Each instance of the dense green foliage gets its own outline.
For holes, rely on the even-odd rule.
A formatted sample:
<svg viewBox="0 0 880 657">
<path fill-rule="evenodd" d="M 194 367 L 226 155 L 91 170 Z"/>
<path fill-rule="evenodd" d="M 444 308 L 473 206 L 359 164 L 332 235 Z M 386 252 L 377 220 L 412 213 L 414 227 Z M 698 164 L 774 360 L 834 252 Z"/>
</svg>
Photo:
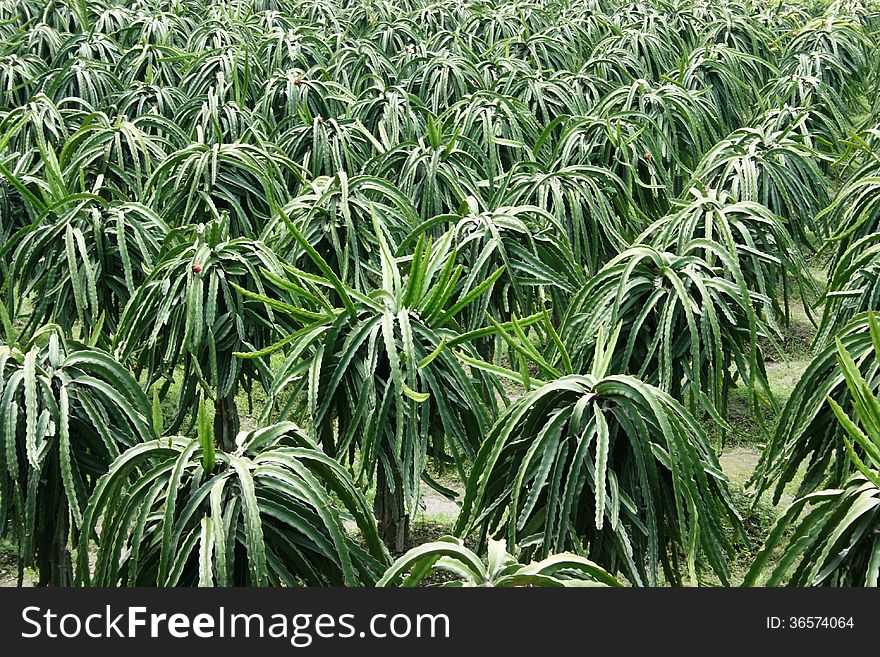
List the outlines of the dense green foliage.
<svg viewBox="0 0 880 657">
<path fill-rule="evenodd" d="M 476 585 L 674 584 L 739 581 L 731 562 L 748 538 L 711 437 L 727 440 L 731 400 L 741 394 L 765 429 L 766 447 L 752 481 L 756 494 L 772 490 L 777 501 L 795 480 L 798 495 L 746 580 L 757 583 L 767 556 L 794 523 L 814 540 L 792 580 L 778 567 L 771 583 L 875 583 L 879 550 L 864 541 L 877 524 L 844 525 L 829 509 L 876 498 L 875 419 L 868 399 L 880 386 L 868 311 L 880 310 L 880 104 L 880 12 L 871 0 L 796 2 L 690 0 L 0 0 L 0 534 L 18 540 L 21 566 L 37 567 L 42 585 L 416 585 L 444 569 Z M 794 312 L 803 306 L 817 326 L 810 365 L 788 399 L 778 399 L 764 363 L 780 357 Z M 429 490 L 462 501 L 453 539 L 413 547 L 409 529 Z"/>
<path fill-rule="evenodd" d="M 499 531 L 541 556 L 586 546 L 589 557 L 625 574 L 635 584 L 658 584 L 661 571 L 669 582 L 680 582 L 679 553 L 684 553 L 689 574 L 695 578 L 697 557 L 702 553 L 722 581 L 729 581 L 725 559 L 732 550 L 721 528 L 725 521 L 738 528 L 741 524 L 731 502 L 718 462 L 698 424 L 668 395 L 629 376 L 596 374 L 563 377 L 520 398 L 499 420 L 486 439 L 474 465 L 456 530 L 465 535 L 479 529 L 483 535 Z"/>
<path fill-rule="evenodd" d="M 291 423 L 282 423 L 240 435 L 236 453 L 215 452 L 207 422 L 199 422 L 198 440 L 172 437 L 146 442 L 129 449 L 114 462 L 108 475 L 100 480 L 84 520 L 77 573 L 88 585 L 173 586 L 370 585 L 385 566 L 387 554 L 365 500 L 342 467 L 318 449 L 312 440 Z M 88 540 L 96 531 L 101 536 L 93 575 L 88 572 Z M 345 530 L 341 509 L 347 510 L 364 541 L 362 548 Z M 339 503 L 327 504 L 332 494 Z"/>
<path fill-rule="evenodd" d="M 754 584 L 774 550 L 780 543 L 786 542 L 780 561 L 770 570 L 767 585 L 787 584 L 805 586 L 877 586 L 880 573 L 880 446 L 880 402 L 872 391 L 841 340 L 837 338 L 836 347 L 839 364 L 845 378 L 850 403 L 854 411 L 855 422 L 830 396 L 827 401 L 845 433 L 843 438 L 848 456 L 856 470 L 839 488 L 823 490 L 804 495 L 794 502 L 778 521 L 746 577 L 745 584 Z M 873 359 L 880 360 L 880 326 L 874 313 L 868 317 Z"/>
<path fill-rule="evenodd" d="M 67 545 L 70 526 L 81 528 L 85 511 L 97 479 L 121 453 L 152 436 L 152 428 L 148 425 L 149 404 L 142 390 L 130 373 L 103 351 L 77 343 L 67 344 L 56 327 L 50 325 L 27 341 L 0 345 L 0 374 L 3 384 L 0 394 L 0 515 L 2 535 L 10 534 L 19 540 L 22 564 L 38 566 L 42 583 L 70 584 L 73 575 Z"/>
</svg>

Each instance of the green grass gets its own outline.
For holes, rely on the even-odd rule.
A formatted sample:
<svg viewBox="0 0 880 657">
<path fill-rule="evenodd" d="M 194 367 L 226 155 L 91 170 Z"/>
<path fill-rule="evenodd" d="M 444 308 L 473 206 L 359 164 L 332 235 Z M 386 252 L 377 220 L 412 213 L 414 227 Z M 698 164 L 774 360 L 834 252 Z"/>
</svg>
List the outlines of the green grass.
<svg viewBox="0 0 880 657">
<path fill-rule="evenodd" d="M 744 528 L 749 541 L 745 542 L 738 540 L 734 542 L 736 553 L 730 565 L 733 573 L 732 581 L 735 585 L 741 582 L 752 563 L 755 555 L 769 533 L 781 510 L 772 506 L 769 502 L 763 499 L 755 501 L 753 495 L 743 487 L 734 485 L 731 490 L 735 505 L 742 517 Z"/>
</svg>

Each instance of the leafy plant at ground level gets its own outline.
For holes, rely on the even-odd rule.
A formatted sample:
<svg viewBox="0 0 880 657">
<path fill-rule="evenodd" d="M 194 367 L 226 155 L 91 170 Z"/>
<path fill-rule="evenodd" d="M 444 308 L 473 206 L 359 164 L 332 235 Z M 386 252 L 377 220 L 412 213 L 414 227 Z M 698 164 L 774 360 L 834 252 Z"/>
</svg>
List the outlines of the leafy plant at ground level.
<svg viewBox="0 0 880 657">
<path fill-rule="evenodd" d="M 478 533 L 481 544 L 486 536 L 501 536 L 539 558 L 568 549 L 581 553 L 613 572 L 623 572 L 635 585 L 658 584 L 662 574 L 671 583 L 681 582 L 680 561 L 683 557 L 693 581 L 697 581 L 697 563 L 706 564 L 726 583 L 729 576 L 727 561 L 732 549 L 724 530 L 725 522 L 742 529 L 716 457 L 698 423 L 668 394 L 628 376 L 604 374 L 611 354 L 600 352 L 596 374 L 564 376 L 521 397 L 500 417 L 482 445 L 472 468 L 456 529 L 458 537 Z"/>
<path fill-rule="evenodd" d="M 180 437 L 163 438 L 133 447 L 119 457 L 98 484 L 85 513 L 77 563 L 77 583 L 98 586 L 232 586 L 369 585 L 376 581 L 389 562 L 366 501 L 342 466 L 319 450 L 312 440 L 292 423 L 282 423 L 238 435 L 234 452 L 215 451 L 210 426 L 201 408 L 197 441 Z M 90 574 L 88 538 L 98 535 L 97 562 Z M 360 535 L 355 538 L 343 523 L 347 512 Z"/>
<path fill-rule="evenodd" d="M 149 403 L 132 375 L 103 351 L 74 342 L 65 342 L 56 327 L 50 325 L 37 332 L 33 342 L 0 346 L 0 536 L 16 538 L 20 546 L 19 568 L 34 566 L 39 572 L 39 585 L 68 586 L 74 581 L 67 541 L 70 533 L 77 534 L 82 528 L 85 509 L 97 481 L 120 453 L 153 436 L 148 421 Z"/>
<path fill-rule="evenodd" d="M 488 546 L 488 559 L 485 563 L 459 539 L 450 536 L 413 548 L 394 562 L 376 585 L 380 587 L 416 587 L 432 576 L 450 575 L 456 579 L 438 585 L 450 587 L 546 587 L 603 586 L 620 586 L 619 582 L 598 565 L 578 555 L 566 553 L 551 556 L 541 561 L 523 564 L 507 551 L 507 542 L 490 540 Z"/>
</svg>

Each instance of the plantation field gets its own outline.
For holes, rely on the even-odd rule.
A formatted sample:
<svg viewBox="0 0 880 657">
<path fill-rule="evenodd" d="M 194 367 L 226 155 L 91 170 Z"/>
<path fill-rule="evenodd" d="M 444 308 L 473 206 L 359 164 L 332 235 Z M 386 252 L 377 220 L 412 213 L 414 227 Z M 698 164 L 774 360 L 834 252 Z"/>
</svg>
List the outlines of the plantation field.
<svg viewBox="0 0 880 657">
<path fill-rule="evenodd" d="M 878 586 L 880 561 L 880 207 L 880 7 L 870 0 L 781 2 L 694 0 L 0 0 L 0 584 L 51 586 Z"/>
</svg>

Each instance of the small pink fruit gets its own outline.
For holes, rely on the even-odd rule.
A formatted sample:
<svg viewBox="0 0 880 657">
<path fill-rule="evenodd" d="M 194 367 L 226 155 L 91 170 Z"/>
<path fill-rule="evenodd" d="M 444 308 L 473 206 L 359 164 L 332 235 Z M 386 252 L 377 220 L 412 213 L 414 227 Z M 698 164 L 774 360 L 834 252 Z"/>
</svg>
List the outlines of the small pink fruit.
<svg viewBox="0 0 880 657">
<path fill-rule="evenodd" d="M 652 154 L 647 152 L 643 154 L 644 159 L 652 159 Z"/>
<path fill-rule="evenodd" d="M 200 273 L 202 270 L 202 266 L 199 264 L 194 264 L 192 267 L 192 271 L 196 273 Z"/>
</svg>

